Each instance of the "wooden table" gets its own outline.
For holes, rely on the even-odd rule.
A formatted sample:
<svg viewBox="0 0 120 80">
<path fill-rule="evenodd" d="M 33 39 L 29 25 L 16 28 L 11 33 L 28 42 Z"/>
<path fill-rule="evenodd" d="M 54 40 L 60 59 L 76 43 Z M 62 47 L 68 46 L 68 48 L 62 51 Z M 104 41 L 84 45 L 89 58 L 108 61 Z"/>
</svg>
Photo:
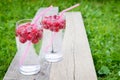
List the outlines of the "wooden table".
<svg viewBox="0 0 120 80">
<path fill-rule="evenodd" d="M 18 58 L 20 53 L 17 52 L 6 73 L 3 80 L 97 80 L 97 78 L 94 66 L 88 41 L 85 29 L 83 22 L 82 17 L 80 12 L 68 12 L 65 14 L 66 18 L 66 28 L 63 40 L 63 52 L 64 54 L 63 59 L 61 62 L 55 63 L 50 63 L 46 61 L 45 60 L 42 64 L 41 70 L 38 74 L 30 76 L 25 76 L 19 73 L 18 68 Z M 47 45 L 46 42 L 48 42 L 48 38 L 50 37 L 49 31 L 44 31 L 44 35 L 42 45 L 42 49 L 41 47 L 40 53 L 42 53 L 45 46 Z M 47 15 L 56 14 L 58 13 L 58 9 L 59 8 L 55 7 L 48 13 L 47 14 Z M 21 45 L 17 39 L 16 38 L 17 44 L 17 45 L 18 50 Z M 41 8 L 36 14 L 37 14 L 45 8 Z"/>
</svg>

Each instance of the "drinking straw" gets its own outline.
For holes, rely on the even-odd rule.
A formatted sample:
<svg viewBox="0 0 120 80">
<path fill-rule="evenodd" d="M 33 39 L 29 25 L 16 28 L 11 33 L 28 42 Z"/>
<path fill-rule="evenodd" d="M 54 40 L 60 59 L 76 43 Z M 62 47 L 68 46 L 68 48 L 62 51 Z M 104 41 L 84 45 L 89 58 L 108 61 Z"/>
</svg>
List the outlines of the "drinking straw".
<svg viewBox="0 0 120 80">
<path fill-rule="evenodd" d="M 32 24 L 36 24 L 40 17 L 49 11 L 53 6 L 51 4 L 51 6 L 44 10 L 39 14 L 34 17 L 31 23 Z"/>
<path fill-rule="evenodd" d="M 52 32 L 52 36 L 49 43 L 45 48 L 44 50 L 46 54 L 49 48 L 52 44 L 56 36 L 56 33 L 54 32 Z"/>
<path fill-rule="evenodd" d="M 52 9 L 53 6 L 51 4 L 51 6 L 47 8 L 40 13 L 34 17 L 31 23 L 34 24 L 36 24 L 39 19 L 41 16 L 45 15 L 45 13 L 46 13 L 51 9 Z M 31 44 L 31 42 L 29 41 L 27 46 L 21 58 L 19 63 L 20 65 L 20 67 L 23 63 L 26 57 Z M 34 25 L 34 27 L 35 27 L 35 26 Z"/>
<path fill-rule="evenodd" d="M 66 9 L 61 11 L 59 14 L 61 16 L 66 12 L 70 10 L 79 6 L 81 4 L 75 4 L 75 5 L 70 7 Z"/>
<path fill-rule="evenodd" d="M 19 65 L 21 66 L 25 59 L 29 50 L 31 43 L 30 41 L 29 41 L 27 46 L 20 60 Z"/>
</svg>

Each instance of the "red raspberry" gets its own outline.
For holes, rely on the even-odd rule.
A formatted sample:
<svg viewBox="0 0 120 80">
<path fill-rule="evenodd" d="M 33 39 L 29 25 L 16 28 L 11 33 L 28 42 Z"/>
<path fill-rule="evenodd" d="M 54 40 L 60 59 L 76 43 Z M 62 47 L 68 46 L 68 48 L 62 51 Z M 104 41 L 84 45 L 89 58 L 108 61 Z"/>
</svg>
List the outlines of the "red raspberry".
<svg viewBox="0 0 120 80">
<path fill-rule="evenodd" d="M 32 39 L 32 35 L 29 33 L 27 37 L 27 40 L 31 40 Z"/>
<path fill-rule="evenodd" d="M 60 23 L 56 21 L 52 24 L 56 27 L 60 25 Z"/>
<path fill-rule="evenodd" d="M 45 20 L 46 19 L 42 20 L 41 24 L 46 24 L 48 22 Z"/>
<path fill-rule="evenodd" d="M 55 28 L 54 31 L 57 32 L 59 31 L 59 28 Z"/>
<path fill-rule="evenodd" d="M 19 37 L 19 39 L 21 43 L 25 43 L 27 40 L 25 38 L 21 37 Z"/>
<path fill-rule="evenodd" d="M 39 40 L 36 38 L 37 39 L 33 39 L 32 42 L 33 43 L 35 44 L 38 43 Z"/>
<path fill-rule="evenodd" d="M 62 24 L 60 24 L 59 29 L 63 29 L 64 25 Z"/>
<path fill-rule="evenodd" d="M 23 38 L 27 39 L 28 34 L 27 30 L 25 30 L 21 32 L 20 37 L 24 37 Z"/>
<path fill-rule="evenodd" d="M 52 26 L 52 22 L 51 21 L 47 21 L 47 26 L 49 26 L 47 27 Z"/>
<path fill-rule="evenodd" d="M 21 34 L 21 30 L 22 31 L 24 26 L 20 26 L 22 27 L 18 27 L 16 30 L 16 32 L 17 36 Z"/>
<path fill-rule="evenodd" d="M 54 31 L 54 27 L 52 27 L 48 28 L 52 31 Z"/>
<path fill-rule="evenodd" d="M 41 41 L 42 37 L 43 30 L 41 29 L 42 30 L 38 30 L 37 39 L 38 37 Z"/>
<path fill-rule="evenodd" d="M 60 22 L 60 26 L 59 27 L 60 29 L 64 29 L 65 27 L 65 20 L 63 18 Z"/>
<path fill-rule="evenodd" d="M 49 26 L 45 25 L 42 26 L 44 27 L 42 28 L 49 29 Z"/>
<path fill-rule="evenodd" d="M 57 17 L 57 15 L 53 15 L 53 18 L 56 19 Z"/>
</svg>

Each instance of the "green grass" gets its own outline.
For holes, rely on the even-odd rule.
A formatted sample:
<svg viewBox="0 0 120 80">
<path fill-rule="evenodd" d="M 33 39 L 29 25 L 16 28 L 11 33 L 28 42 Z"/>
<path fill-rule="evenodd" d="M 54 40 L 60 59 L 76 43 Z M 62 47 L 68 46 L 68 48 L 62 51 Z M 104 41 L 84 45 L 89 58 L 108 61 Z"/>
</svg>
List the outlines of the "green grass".
<svg viewBox="0 0 120 80">
<path fill-rule="evenodd" d="M 51 4 L 60 8 L 60 10 L 64 9 L 76 3 L 80 3 L 81 4 L 80 7 L 77 8 L 72 10 L 73 11 L 80 11 L 82 14 L 86 30 L 88 37 L 89 42 L 93 57 L 97 75 L 98 76 L 98 80 L 119 80 L 120 78 L 120 33 L 120 1 L 118 0 L 64 0 L 64 2 L 60 0 L 48 0 L 50 1 L 44 0 L 1 0 L 0 3 L 0 80 L 2 80 L 7 69 L 9 65 L 17 50 L 16 48 L 15 37 L 15 22 L 21 19 L 30 18 L 32 18 L 36 12 L 40 7 L 50 6 Z"/>
</svg>

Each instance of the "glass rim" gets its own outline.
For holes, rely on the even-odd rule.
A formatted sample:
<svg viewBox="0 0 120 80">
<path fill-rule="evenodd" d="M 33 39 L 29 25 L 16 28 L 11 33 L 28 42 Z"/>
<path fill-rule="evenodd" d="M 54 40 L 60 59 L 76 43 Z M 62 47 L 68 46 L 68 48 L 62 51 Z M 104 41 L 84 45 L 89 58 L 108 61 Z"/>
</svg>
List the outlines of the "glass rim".
<svg viewBox="0 0 120 80">
<path fill-rule="evenodd" d="M 53 17 L 55 15 L 45 15 L 47 16 L 43 16 L 42 19 L 44 19 L 46 17 L 52 16 Z M 57 21 L 61 20 L 61 18 L 56 19 L 52 20 L 53 21 Z M 65 14 L 64 16 L 63 14 L 62 19 L 67 20 L 66 19 Z M 56 16 L 59 16 L 59 14 L 56 14 Z"/>
<path fill-rule="evenodd" d="M 32 21 L 32 19 L 20 19 L 22 20 L 18 20 L 16 23 L 16 25 L 17 27 L 19 23 L 23 21 L 28 21 L 28 20 Z"/>
</svg>

